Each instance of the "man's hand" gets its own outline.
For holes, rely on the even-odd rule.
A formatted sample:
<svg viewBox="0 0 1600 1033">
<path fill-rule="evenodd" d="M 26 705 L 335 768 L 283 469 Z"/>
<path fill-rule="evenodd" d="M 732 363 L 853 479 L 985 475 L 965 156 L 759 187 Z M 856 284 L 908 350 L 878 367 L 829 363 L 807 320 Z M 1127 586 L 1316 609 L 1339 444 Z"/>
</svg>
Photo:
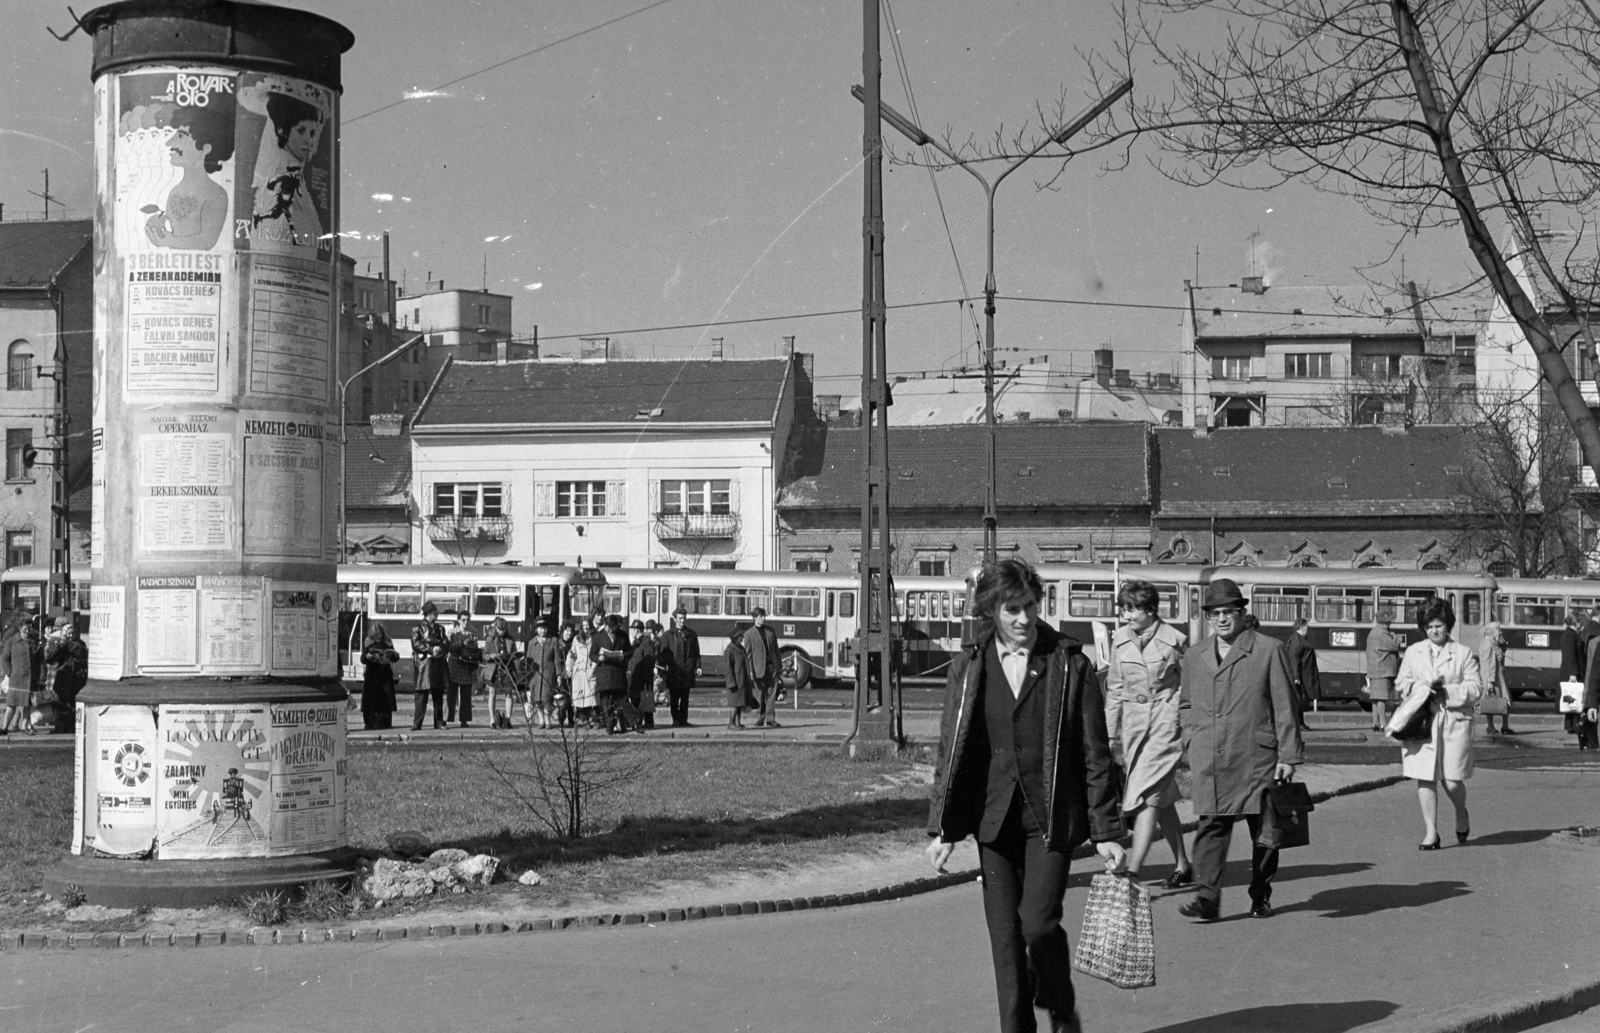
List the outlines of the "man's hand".
<svg viewBox="0 0 1600 1033">
<path fill-rule="evenodd" d="M 1587 712 L 1587 720 L 1591 723 L 1595 723 L 1600 722 L 1600 709 L 1594 708 L 1590 708 Z"/>
<path fill-rule="evenodd" d="M 697 678 L 702 677 L 702 669 L 698 667 L 695 670 L 695 674 Z"/>
<path fill-rule="evenodd" d="M 1105 862 L 1107 871 L 1113 874 L 1121 874 L 1126 868 L 1126 854 L 1123 848 L 1119 843 L 1112 841 L 1096 843 L 1096 850 Z"/>
<path fill-rule="evenodd" d="M 1292 781 L 1295 772 L 1296 764 L 1278 763 L 1275 769 L 1275 780 L 1279 782 L 1287 782 Z"/>
<path fill-rule="evenodd" d="M 931 840 L 925 849 L 925 853 L 936 872 L 940 874 L 945 874 L 946 870 L 945 866 L 953 852 L 955 844 L 936 838 Z"/>
</svg>

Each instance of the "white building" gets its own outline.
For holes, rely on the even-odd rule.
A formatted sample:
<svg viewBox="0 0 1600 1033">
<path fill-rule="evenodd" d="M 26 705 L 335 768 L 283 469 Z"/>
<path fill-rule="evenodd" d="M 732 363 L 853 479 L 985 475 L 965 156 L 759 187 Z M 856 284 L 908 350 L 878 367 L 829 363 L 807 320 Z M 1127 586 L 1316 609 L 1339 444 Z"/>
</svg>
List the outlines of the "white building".
<svg viewBox="0 0 1600 1033">
<path fill-rule="evenodd" d="M 809 356 L 762 360 L 454 362 L 422 406 L 412 425 L 413 491 L 418 517 L 411 554 L 416 562 L 555 564 L 773 569 L 777 559 L 774 495 L 796 410 L 810 418 Z"/>
</svg>

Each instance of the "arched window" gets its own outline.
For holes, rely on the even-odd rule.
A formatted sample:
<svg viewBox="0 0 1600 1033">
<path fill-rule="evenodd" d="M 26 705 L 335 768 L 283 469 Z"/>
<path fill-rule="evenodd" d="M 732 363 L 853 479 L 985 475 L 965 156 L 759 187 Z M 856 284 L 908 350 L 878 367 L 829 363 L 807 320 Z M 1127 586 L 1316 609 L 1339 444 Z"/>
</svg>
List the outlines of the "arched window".
<svg viewBox="0 0 1600 1033">
<path fill-rule="evenodd" d="M 1448 570 L 1448 566 L 1444 559 L 1436 556 L 1430 558 L 1422 565 L 1421 569 L 1425 570 L 1436 571 Z"/>
<path fill-rule="evenodd" d="M 1387 566 L 1381 557 L 1373 556 L 1369 556 L 1356 565 L 1361 569 L 1380 568 Z"/>
<path fill-rule="evenodd" d="M 34 373 L 34 352 L 30 342 L 18 339 L 10 344 L 8 354 L 7 391 L 28 391 L 33 389 Z"/>
<path fill-rule="evenodd" d="M 1291 567 L 1304 568 L 1315 568 L 1320 566 L 1316 556 L 1310 553 L 1304 553 L 1294 558 L 1290 564 Z"/>
<path fill-rule="evenodd" d="M 1509 577 L 1515 573 L 1515 566 L 1509 559 L 1497 558 L 1487 564 L 1487 572 L 1496 577 Z"/>
</svg>

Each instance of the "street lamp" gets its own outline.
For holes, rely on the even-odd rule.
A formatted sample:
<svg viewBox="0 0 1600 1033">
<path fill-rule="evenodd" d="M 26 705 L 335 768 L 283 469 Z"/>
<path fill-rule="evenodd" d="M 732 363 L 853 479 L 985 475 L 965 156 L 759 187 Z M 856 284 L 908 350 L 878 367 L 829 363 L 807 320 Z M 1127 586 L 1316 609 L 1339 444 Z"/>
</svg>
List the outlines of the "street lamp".
<svg viewBox="0 0 1600 1033">
<path fill-rule="evenodd" d="M 994 323 L 996 288 L 994 252 L 995 193 L 1002 181 L 1025 162 L 1053 143 L 1061 145 L 1089 125 L 1132 89 L 1132 79 L 1125 79 L 1081 114 L 1029 152 L 1009 165 L 991 182 L 946 146 L 925 132 L 913 122 L 880 101 L 880 118 L 917 146 L 932 146 L 982 184 L 987 197 L 987 275 L 985 285 L 986 336 L 984 366 L 985 394 L 985 419 L 987 431 L 987 489 L 984 519 L 984 561 L 989 564 L 997 558 L 996 427 L 994 404 L 994 366 L 995 356 Z M 861 86 L 851 86 L 851 93 L 859 102 L 867 103 Z"/>
<path fill-rule="evenodd" d="M 347 547 L 347 497 L 346 474 L 347 431 L 346 412 L 346 394 L 349 385 L 366 373 L 388 362 L 423 339 L 424 334 L 418 334 L 374 361 L 370 363 L 339 383 L 340 450 L 340 486 L 339 509 L 340 563 L 345 560 Z"/>
</svg>

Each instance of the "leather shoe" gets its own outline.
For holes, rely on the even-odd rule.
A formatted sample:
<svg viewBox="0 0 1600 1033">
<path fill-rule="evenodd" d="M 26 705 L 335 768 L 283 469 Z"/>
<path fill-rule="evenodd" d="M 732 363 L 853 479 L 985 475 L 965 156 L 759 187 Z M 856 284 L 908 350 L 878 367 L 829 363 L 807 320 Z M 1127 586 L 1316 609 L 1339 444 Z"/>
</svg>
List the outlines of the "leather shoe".
<svg viewBox="0 0 1600 1033">
<path fill-rule="evenodd" d="M 1165 888 L 1175 890 L 1192 885 L 1194 881 L 1192 869 L 1176 869 L 1161 883 Z"/>
<path fill-rule="evenodd" d="M 1219 909 L 1217 904 L 1204 898 L 1197 897 L 1177 909 L 1181 916 L 1203 922 L 1208 922 L 1217 920 L 1219 916 Z"/>
<path fill-rule="evenodd" d="M 1270 918 L 1275 913 L 1268 899 L 1256 900 L 1252 905 L 1250 912 L 1251 916 L 1255 918 Z"/>
<path fill-rule="evenodd" d="M 1073 1013 L 1063 1017 L 1054 1012 L 1050 1012 L 1050 1027 L 1051 1033 L 1082 1033 L 1082 1028 L 1078 1014 L 1075 1010 Z"/>
</svg>

